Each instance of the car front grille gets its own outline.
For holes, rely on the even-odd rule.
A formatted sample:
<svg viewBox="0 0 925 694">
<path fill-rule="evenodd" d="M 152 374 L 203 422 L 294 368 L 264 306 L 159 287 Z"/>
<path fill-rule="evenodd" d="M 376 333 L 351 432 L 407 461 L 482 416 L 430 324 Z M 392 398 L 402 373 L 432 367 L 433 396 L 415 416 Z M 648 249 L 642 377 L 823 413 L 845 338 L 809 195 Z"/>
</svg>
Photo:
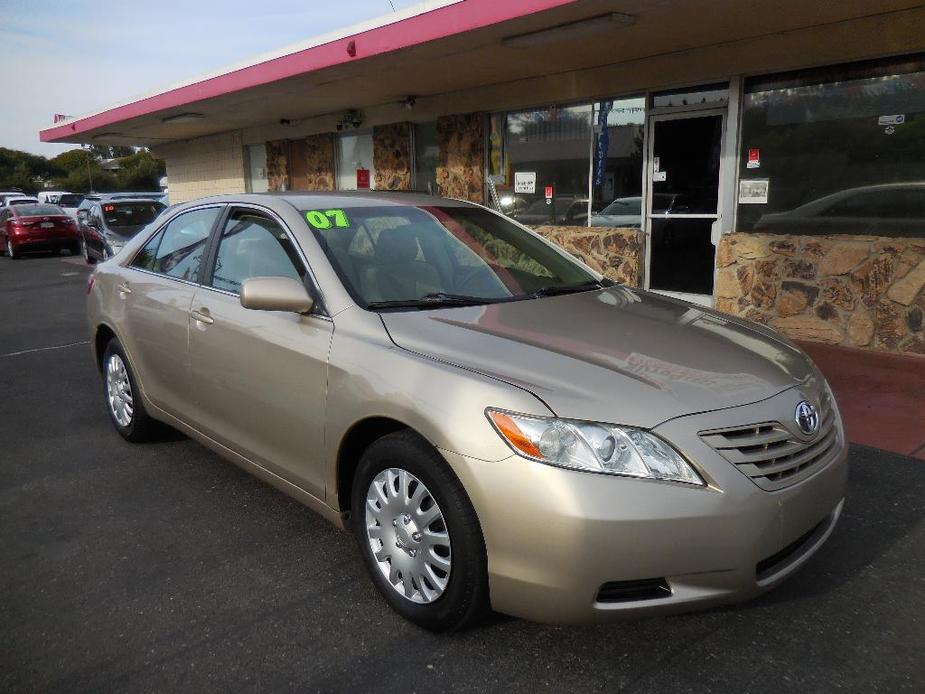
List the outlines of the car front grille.
<svg viewBox="0 0 925 694">
<path fill-rule="evenodd" d="M 816 469 L 828 460 L 836 444 L 837 433 L 834 410 L 827 393 L 819 404 L 820 424 L 818 432 L 810 440 L 799 436 L 779 422 L 769 422 L 700 432 L 700 437 L 723 457 L 735 465 L 761 488 L 772 492 L 796 483 L 814 473 Z"/>
</svg>

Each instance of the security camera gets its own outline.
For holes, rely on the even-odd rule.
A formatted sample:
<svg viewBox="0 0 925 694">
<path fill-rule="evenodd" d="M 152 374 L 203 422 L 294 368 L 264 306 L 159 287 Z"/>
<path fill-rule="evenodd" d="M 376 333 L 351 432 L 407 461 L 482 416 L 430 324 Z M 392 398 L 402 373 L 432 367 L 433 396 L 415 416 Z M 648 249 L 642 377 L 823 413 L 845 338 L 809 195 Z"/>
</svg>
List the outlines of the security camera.
<svg viewBox="0 0 925 694">
<path fill-rule="evenodd" d="M 351 121 L 354 128 L 357 129 L 362 125 L 362 120 L 358 117 L 356 117 Z"/>
</svg>

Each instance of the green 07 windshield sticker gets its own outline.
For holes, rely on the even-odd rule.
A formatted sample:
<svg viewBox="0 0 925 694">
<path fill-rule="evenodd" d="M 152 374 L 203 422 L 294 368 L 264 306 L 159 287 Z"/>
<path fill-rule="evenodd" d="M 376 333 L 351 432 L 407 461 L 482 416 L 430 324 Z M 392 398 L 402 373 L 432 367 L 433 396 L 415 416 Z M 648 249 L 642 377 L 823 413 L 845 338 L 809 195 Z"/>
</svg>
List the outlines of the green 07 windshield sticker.
<svg viewBox="0 0 925 694">
<path fill-rule="evenodd" d="M 333 227 L 340 228 L 350 228 L 350 223 L 344 209 L 329 209 L 327 210 L 311 210 L 304 213 L 307 221 L 310 225 L 320 230 L 325 230 Z"/>
</svg>

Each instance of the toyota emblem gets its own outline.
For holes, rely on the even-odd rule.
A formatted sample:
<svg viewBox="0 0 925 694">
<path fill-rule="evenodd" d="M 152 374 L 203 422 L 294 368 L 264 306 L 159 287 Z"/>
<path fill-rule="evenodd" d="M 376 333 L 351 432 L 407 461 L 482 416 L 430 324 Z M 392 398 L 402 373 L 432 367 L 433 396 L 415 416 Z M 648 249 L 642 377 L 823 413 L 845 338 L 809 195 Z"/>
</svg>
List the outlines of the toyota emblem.
<svg viewBox="0 0 925 694">
<path fill-rule="evenodd" d="M 819 426 L 819 417 L 818 410 L 812 404 L 803 399 L 796 407 L 795 414 L 795 420 L 801 432 L 808 436 L 815 434 L 818 430 Z"/>
</svg>

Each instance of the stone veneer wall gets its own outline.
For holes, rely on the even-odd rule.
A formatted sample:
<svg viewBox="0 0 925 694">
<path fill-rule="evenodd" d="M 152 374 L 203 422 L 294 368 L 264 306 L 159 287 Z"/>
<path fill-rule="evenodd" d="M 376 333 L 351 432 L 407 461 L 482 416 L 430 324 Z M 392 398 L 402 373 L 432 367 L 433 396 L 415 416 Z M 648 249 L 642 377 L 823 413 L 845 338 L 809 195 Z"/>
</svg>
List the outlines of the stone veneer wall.
<svg viewBox="0 0 925 694">
<path fill-rule="evenodd" d="M 266 165 L 268 185 L 268 190 L 272 192 L 280 192 L 288 189 L 288 142 L 283 140 L 265 142 L 266 152 Z"/>
<path fill-rule="evenodd" d="M 591 227 L 538 226 L 533 229 L 545 238 L 555 243 L 600 273 L 613 280 L 631 286 L 639 286 L 641 279 L 641 269 L 643 264 L 641 234 L 640 229 Z"/>
<path fill-rule="evenodd" d="M 333 191 L 335 184 L 335 133 L 321 133 L 295 141 L 280 140 L 266 142 L 268 190 L 274 192 L 286 190 Z M 292 156 L 304 156 L 304 161 L 298 162 L 291 161 Z M 293 180 L 293 171 L 298 171 L 300 180 Z"/>
<path fill-rule="evenodd" d="M 312 191 L 333 191 L 335 187 L 335 133 L 320 133 L 305 138 L 306 175 L 307 181 L 305 185 L 300 185 L 300 189 Z"/>
<path fill-rule="evenodd" d="M 898 353 L 925 354 L 925 334 L 923 330 L 925 307 L 925 238 L 888 238 L 864 236 L 787 236 L 752 233 L 739 233 L 724 236 L 717 249 L 715 293 L 717 309 L 769 325 L 792 338 Z"/>
<path fill-rule="evenodd" d="M 436 172 L 437 189 L 440 196 L 464 199 L 479 203 L 484 201 L 483 173 L 484 169 L 484 117 L 480 112 L 460 115 L 443 116 L 437 119 L 437 136 L 440 160 Z"/>
<path fill-rule="evenodd" d="M 373 151 L 375 176 L 374 187 L 378 190 L 411 190 L 412 186 L 411 173 L 412 168 L 411 157 L 410 123 L 405 122 L 373 127 Z"/>
</svg>

